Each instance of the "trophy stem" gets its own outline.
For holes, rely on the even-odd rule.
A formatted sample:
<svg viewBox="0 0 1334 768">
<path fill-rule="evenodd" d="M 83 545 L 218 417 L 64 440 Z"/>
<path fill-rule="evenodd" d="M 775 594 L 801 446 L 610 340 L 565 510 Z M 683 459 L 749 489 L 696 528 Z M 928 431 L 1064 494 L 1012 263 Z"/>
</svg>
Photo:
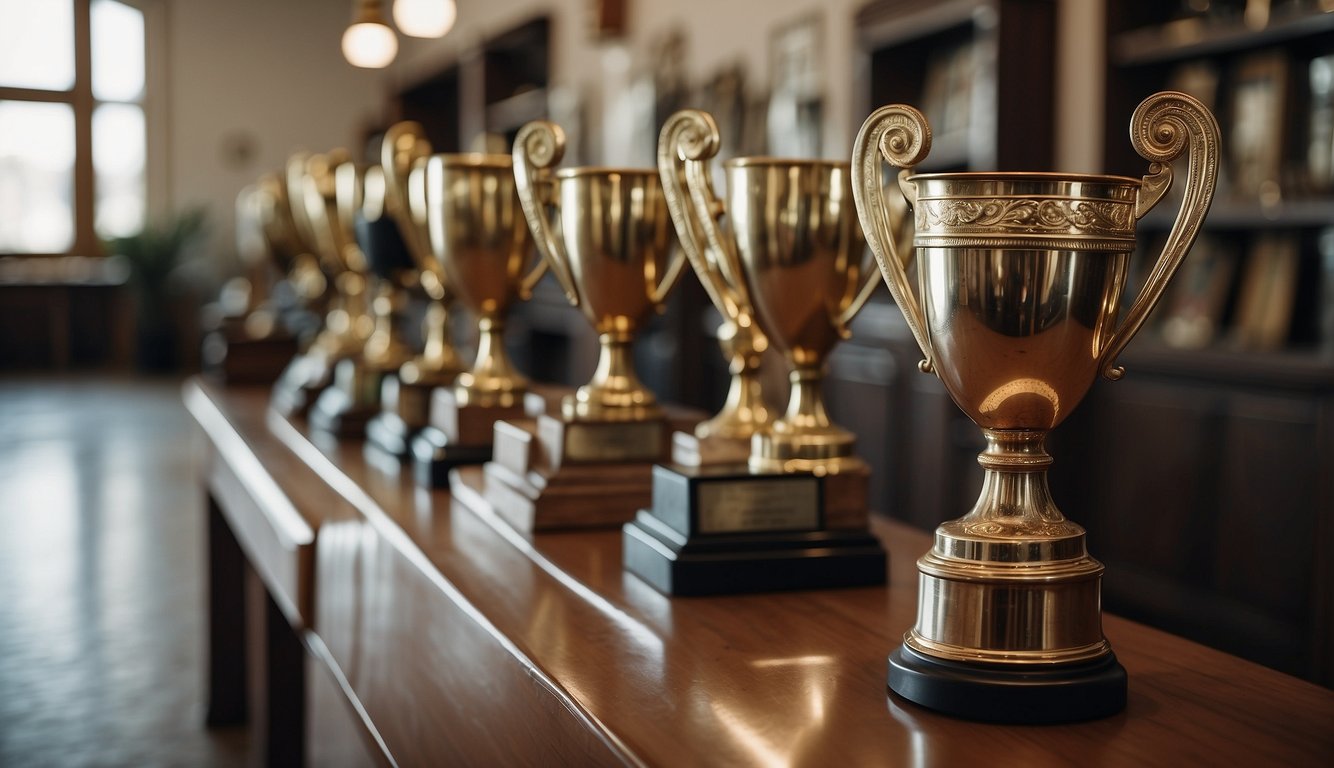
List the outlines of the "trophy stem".
<svg viewBox="0 0 1334 768">
<path fill-rule="evenodd" d="M 753 325 L 744 328 L 730 321 L 719 328 L 719 342 L 730 361 L 729 368 L 731 375 L 729 389 L 723 406 L 715 416 L 697 425 L 694 436 L 701 439 L 716 438 L 728 440 L 749 440 L 755 433 L 769 424 L 772 416 L 763 398 L 758 372 L 762 357 L 755 345 L 756 331 Z"/>
<path fill-rule="evenodd" d="M 380 370 L 396 369 L 410 358 L 410 352 L 397 331 L 395 320 L 401 309 L 401 299 L 389 280 L 382 280 L 375 298 L 372 303 L 374 314 L 374 330 L 370 338 L 366 343 L 364 356 L 367 363 L 373 368 Z"/>
<path fill-rule="evenodd" d="M 568 396 L 563 404 L 563 413 L 568 419 L 602 421 L 639 421 L 657 417 L 662 413 L 654 396 L 638 379 L 633 366 L 633 334 L 626 332 L 607 332 L 599 335 L 600 353 L 598 364 L 589 383 L 579 388 L 572 401 Z"/>
<path fill-rule="evenodd" d="M 498 406 L 509 407 L 527 390 L 527 381 L 514 367 L 506 352 L 503 338 L 504 322 L 496 317 L 483 316 L 478 319 L 479 340 L 476 361 L 471 371 L 460 375 L 456 388 L 459 405 Z"/>
<path fill-rule="evenodd" d="M 444 377 L 439 383 L 444 384 L 463 368 L 457 352 L 451 341 L 449 311 L 443 299 L 433 298 L 428 302 L 423 322 L 424 347 L 422 353 L 416 359 L 416 368 L 424 374 L 439 374 Z"/>
<path fill-rule="evenodd" d="M 823 365 L 797 365 L 790 373 L 791 390 L 787 410 L 783 417 L 775 421 L 768 430 L 757 432 L 752 441 L 752 449 L 748 464 L 753 472 L 781 472 L 802 471 L 825 473 L 864 471 L 865 463 L 853 453 L 855 438 L 853 434 L 831 422 L 826 411 L 822 395 Z"/>
</svg>

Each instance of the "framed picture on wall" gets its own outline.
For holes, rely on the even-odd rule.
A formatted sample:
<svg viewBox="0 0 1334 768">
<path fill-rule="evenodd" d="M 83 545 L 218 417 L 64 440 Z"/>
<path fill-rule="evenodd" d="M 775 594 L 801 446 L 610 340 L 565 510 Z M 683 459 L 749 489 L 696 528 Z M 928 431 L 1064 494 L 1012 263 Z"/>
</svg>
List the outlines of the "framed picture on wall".
<svg viewBox="0 0 1334 768">
<path fill-rule="evenodd" d="M 776 156 L 793 157 L 820 157 L 822 153 L 822 132 L 824 79 L 822 42 L 824 26 L 822 16 L 815 14 L 775 29 L 770 42 L 770 62 L 771 84 L 767 125 L 768 151 Z"/>
<path fill-rule="evenodd" d="M 1230 108 L 1230 124 L 1228 150 L 1234 194 L 1246 199 L 1262 199 L 1278 195 L 1283 153 L 1288 65 L 1285 52 L 1275 49 L 1247 57 L 1240 61 L 1235 71 Z"/>
</svg>

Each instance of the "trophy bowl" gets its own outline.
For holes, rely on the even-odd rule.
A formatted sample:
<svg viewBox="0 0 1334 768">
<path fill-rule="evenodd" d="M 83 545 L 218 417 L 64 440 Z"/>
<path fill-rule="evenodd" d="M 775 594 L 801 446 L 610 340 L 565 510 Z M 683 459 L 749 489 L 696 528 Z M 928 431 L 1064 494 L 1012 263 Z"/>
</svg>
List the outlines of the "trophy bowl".
<svg viewBox="0 0 1334 768">
<path fill-rule="evenodd" d="M 533 253 L 532 238 L 516 190 L 512 158 L 506 155 L 464 154 L 436 154 L 426 164 L 425 192 L 431 253 L 461 300 L 477 316 L 478 350 L 473 368 L 459 375 L 454 387 L 456 400 L 459 406 L 510 407 L 527 391 L 527 383 L 506 354 L 503 338 L 506 314 L 513 301 L 529 298 L 533 287 L 547 269 L 547 261 L 539 258 L 531 270 L 528 265 Z"/>
<path fill-rule="evenodd" d="M 857 210 L 883 274 L 925 357 L 918 368 L 938 375 L 952 399 L 983 431 L 987 444 L 978 461 L 986 471 L 980 497 L 968 515 L 938 527 L 932 550 L 920 559 L 918 620 L 890 659 L 889 688 L 923 706 L 974 719 L 1023 722 L 1079 720 L 1113 714 L 1125 707 L 1125 674 L 1102 633 L 1100 603 L 1101 564 L 1088 555 L 1083 528 L 1065 519 L 1047 492 L 1045 435 L 1067 417 L 1100 374 L 1113 381 L 1123 374 L 1114 361 L 1145 321 L 1194 241 L 1211 201 L 1217 174 L 1218 127 L 1212 115 L 1190 96 L 1166 91 L 1144 100 L 1131 119 L 1131 143 L 1152 164 L 1146 177 L 1035 173 L 899 174 L 899 185 L 914 210 L 918 287 L 910 285 L 893 236 L 883 178 L 885 164 L 907 169 L 921 161 L 930 150 L 930 130 L 920 112 L 898 104 L 874 112 L 859 132 L 853 156 Z M 1172 184 L 1171 161 L 1188 151 L 1189 162 L 1183 204 L 1159 258 L 1123 321 L 1118 322 L 1138 220 L 1160 200 Z"/>
<path fill-rule="evenodd" d="M 651 311 L 659 310 L 682 273 L 686 258 L 679 250 L 673 254 L 673 227 L 657 169 L 627 169 L 580 167 L 551 171 L 564 154 L 564 134 L 556 124 L 537 120 L 521 129 L 515 140 L 513 152 L 515 177 L 523 210 L 541 254 L 561 284 L 570 302 L 581 310 L 598 334 L 601 354 L 592 380 L 562 402 L 562 417 L 567 421 L 660 421 L 664 415 L 653 394 L 639 381 L 632 363 L 632 342 Z"/>
<path fill-rule="evenodd" d="M 761 324 L 790 366 L 791 391 L 786 413 L 754 437 L 749 464 L 754 471 L 807 471 L 832 474 L 866 467 L 853 453 L 855 435 L 830 421 L 824 405 L 821 388 L 828 354 L 839 340 L 850 335 L 847 326 L 879 283 L 876 272 L 864 258 L 865 240 L 853 209 L 849 165 L 840 162 L 750 157 L 724 162 L 726 185 L 725 209 Z"/>
</svg>

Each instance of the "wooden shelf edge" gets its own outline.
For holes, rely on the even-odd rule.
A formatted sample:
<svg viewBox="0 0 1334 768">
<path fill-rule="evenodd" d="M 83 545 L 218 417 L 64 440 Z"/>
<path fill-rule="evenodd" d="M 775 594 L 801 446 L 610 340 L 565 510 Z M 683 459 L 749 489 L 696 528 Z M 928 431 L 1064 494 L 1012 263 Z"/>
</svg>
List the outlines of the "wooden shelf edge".
<svg viewBox="0 0 1334 768">
<path fill-rule="evenodd" d="M 1194 57 L 1220 54 L 1278 44 L 1334 31 L 1334 10 L 1280 18 L 1259 29 L 1246 26 L 1241 20 L 1210 23 L 1200 19 L 1187 19 L 1123 33 L 1112 40 L 1112 63 L 1122 66 L 1137 66 L 1176 61 Z"/>
</svg>

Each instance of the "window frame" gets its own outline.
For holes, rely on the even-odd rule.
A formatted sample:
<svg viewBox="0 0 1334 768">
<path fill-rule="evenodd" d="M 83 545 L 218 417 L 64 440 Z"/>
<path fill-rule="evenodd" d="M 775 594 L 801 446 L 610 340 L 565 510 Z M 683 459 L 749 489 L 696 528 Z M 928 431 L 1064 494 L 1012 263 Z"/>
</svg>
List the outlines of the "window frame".
<svg viewBox="0 0 1334 768">
<path fill-rule="evenodd" d="M 159 139 L 163 127 L 152 95 L 163 92 L 161 70 L 156 60 L 157 46 L 152 41 L 162 39 L 161 0 L 115 0 L 141 12 L 144 20 L 145 72 L 144 89 L 137 101 L 98 100 L 94 98 L 92 84 L 91 0 L 70 0 L 73 7 L 74 55 L 74 83 L 70 89 L 62 91 L 0 85 L 0 101 L 10 101 L 67 104 L 73 111 L 75 132 L 75 154 L 73 170 L 73 239 L 67 250 L 56 252 L 2 251 L 0 256 L 41 257 L 106 255 L 96 228 L 96 177 L 93 154 L 93 114 L 99 104 L 135 104 L 143 110 L 145 123 L 145 217 L 150 219 L 161 206 L 165 178 L 159 153 L 153 150 L 164 143 Z"/>
</svg>

